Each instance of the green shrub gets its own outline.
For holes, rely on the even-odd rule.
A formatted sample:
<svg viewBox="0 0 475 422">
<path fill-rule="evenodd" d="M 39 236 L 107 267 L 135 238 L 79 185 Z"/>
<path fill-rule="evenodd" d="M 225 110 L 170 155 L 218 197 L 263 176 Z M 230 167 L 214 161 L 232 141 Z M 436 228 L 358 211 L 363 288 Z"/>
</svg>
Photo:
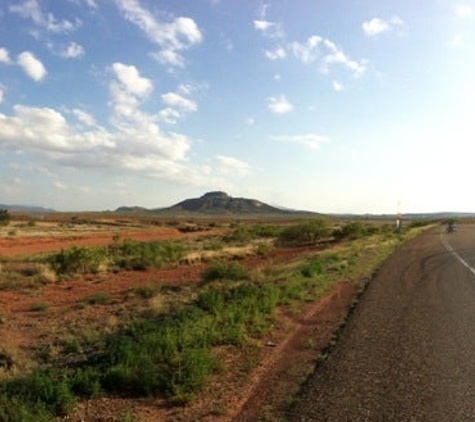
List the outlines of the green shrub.
<svg viewBox="0 0 475 422">
<path fill-rule="evenodd" d="M 233 262 L 229 264 L 222 262 L 218 262 L 209 266 L 205 269 L 203 273 L 202 278 L 204 282 L 208 282 L 216 280 L 221 280 L 225 279 L 230 280 L 240 280 L 244 279 L 248 276 L 248 272 L 243 266 L 236 262 Z"/>
<path fill-rule="evenodd" d="M 32 304 L 30 307 L 30 311 L 35 312 L 45 312 L 48 310 L 49 306 L 46 302 L 39 302 Z"/>
<path fill-rule="evenodd" d="M 324 271 L 324 263 L 319 260 L 313 260 L 301 267 L 301 274 L 305 277 L 310 278 L 323 273 Z"/>
<path fill-rule="evenodd" d="M 25 377 L 6 382 L 0 387 L 0 397 L 14 406 L 12 409 L 8 410 L 10 419 L 6 418 L 7 421 L 40 420 L 48 421 L 52 420 L 52 416 L 64 416 L 73 410 L 76 403 L 75 398 L 70 388 L 67 377 L 61 371 L 46 370 L 44 371 L 37 371 Z M 32 416 L 39 418 L 35 420 Z M 19 406 L 20 400 L 22 404 Z"/>
<path fill-rule="evenodd" d="M 9 211 L 6 209 L 0 209 L 0 226 L 5 226 L 9 224 L 11 220 L 11 216 Z"/>
<path fill-rule="evenodd" d="M 330 230 L 328 222 L 323 219 L 316 219 L 296 224 L 283 229 L 278 238 L 279 244 L 286 246 L 313 245 L 329 236 Z"/>
<path fill-rule="evenodd" d="M 49 264 L 58 275 L 75 274 L 90 272 L 98 272 L 101 266 L 106 262 L 107 256 L 105 249 L 100 247 L 86 248 L 74 246 L 73 247 L 59 252 L 50 256 L 48 260 Z"/>
<path fill-rule="evenodd" d="M 107 292 L 97 292 L 92 296 L 87 299 L 87 301 L 89 304 L 94 305 L 103 304 L 107 302 L 109 298 L 109 296 Z"/>
<path fill-rule="evenodd" d="M 121 268 L 136 270 L 144 270 L 150 267 L 161 267 L 179 262 L 185 255 L 187 249 L 184 244 L 173 242 L 152 242 L 148 243 L 129 240 L 125 240 L 121 243 L 116 243 L 109 247 L 109 253 L 114 264 Z"/>
<path fill-rule="evenodd" d="M 334 237 L 338 239 L 345 239 L 354 240 L 359 238 L 377 233 L 380 230 L 375 226 L 365 224 L 359 221 L 355 221 L 346 224 L 341 227 L 334 230 L 333 233 Z"/>
</svg>

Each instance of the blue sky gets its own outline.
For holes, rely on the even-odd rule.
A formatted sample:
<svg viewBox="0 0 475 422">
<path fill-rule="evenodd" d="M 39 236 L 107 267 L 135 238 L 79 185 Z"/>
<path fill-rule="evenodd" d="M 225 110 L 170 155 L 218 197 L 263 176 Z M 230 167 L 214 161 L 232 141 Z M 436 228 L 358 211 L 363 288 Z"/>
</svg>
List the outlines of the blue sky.
<svg viewBox="0 0 475 422">
<path fill-rule="evenodd" d="M 271 204 L 321 212 L 381 213 L 446 211 L 475 211 L 475 196 L 471 192 L 475 146 L 475 0 L 382 1 L 378 0 L 280 0 L 258 1 L 223 0 L 0 0 L 0 203 L 40 205 L 66 211 L 114 209 L 122 205 L 162 207 L 217 189 L 234 196 L 255 198 Z"/>
</svg>

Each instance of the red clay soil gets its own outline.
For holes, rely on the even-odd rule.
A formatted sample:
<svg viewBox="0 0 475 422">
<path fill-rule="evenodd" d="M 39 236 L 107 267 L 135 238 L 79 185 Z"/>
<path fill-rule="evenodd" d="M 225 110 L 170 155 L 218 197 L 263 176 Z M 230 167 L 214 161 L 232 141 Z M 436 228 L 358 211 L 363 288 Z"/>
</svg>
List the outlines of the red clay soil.
<svg viewBox="0 0 475 422">
<path fill-rule="evenodd" d="M 183 233 L 176 228 L 166 227 L 152 227 L 145 230 L 126 230 L 95 233 L 76 234 L 72 236 L 66 237 L 51 236 L 45 237 L 22 237 L 0 238 L 0 256 L 11 257 L 21 255 L 42 253 L 56 251 L 74 246 L 86 247 L 87 246 L 102 246 L 112 244 L 116 235 L 123 239 L 128 239 L 140 241 L 176 240 L 206 235 L 210 235 L 222 233 L 223 229 L 216 229 L 204 231 L 199 231 L 191 233 Z"/>
<path fill-rule="evenodd" d="M 225 348 L 217 351 L 226 362 L 225 369 L 211 381 L 197 400 L 185 407 L 170 407 L 161 399 L 143 399 L 137 400 L 108 397 L 81 403 L 74 415 L 60 420 L 79 422 L 113 422 L 128 411 L 138 415 L 142 422 L 240 421 L 280 420 L 299 386 L 314 368 L 321 351 L 328 343 L 344 317 L 356 293 L 354 284 L 341 282 L 319 302 L 309 305 L 303 314 L 298 316 L 278 311 L 275 330 L 249 355 L 249 350 L 229 350 Z M 87 328 L 101 327 L 112 330 L 123 318 L 147 306 L 146 300 L 133 294 L 135 288 L 152 284 L 183 285 L 200 281 L 203 264 L 199 263 L 162 270 L 150 270 L 142 272 L 121 272 L 111 275 L 97 275 L 84 279 L 47 284 L 35 290 L 0 290 L 0 336 L 3 349 L 17 351 L 14 359 L 20 364 L 31 348 L 47 344 L 54 350 L 58 338 L 66 338 Z M 51 251 L 75 245 L 104 245 L 113 242 L 113 234 L 101 233 L 72 239 L 42 238 L 0 239 L 0 255 L 11 256 Z M 264 267 L 292 260 L 309 249 L 274 249 L 265 257 L 250 256 L 240 262 L 251 268 Z M 175 239 L 199 235 L 204 233 L 181 233 L 173 228 L 154 228 L 146 232 L 136 231 L 121 232 L 121 239 L 152 240 Z M 106 293 L 107 304 L 83 306 L 89 299 L 100 293 Z M 37 303 L 47 303 L 47 312 L 32 311 Z"/>
</svg>

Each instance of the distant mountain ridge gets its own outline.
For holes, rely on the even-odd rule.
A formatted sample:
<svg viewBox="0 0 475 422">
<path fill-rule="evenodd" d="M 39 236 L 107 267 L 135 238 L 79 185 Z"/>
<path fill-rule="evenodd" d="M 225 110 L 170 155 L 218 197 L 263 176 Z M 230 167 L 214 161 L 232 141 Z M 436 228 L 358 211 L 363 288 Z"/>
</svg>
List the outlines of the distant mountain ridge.
<svg viewBox="0 0 475 422">
<path fill-rule="evenodd" d="M 317 214 L 310 212 L 279 208 L 254 199 L 233 197 L 222 191 L 209 192 L 198 198 L 187 199 L 167 208 L 149 210 L 139 207 L 121 207 L 116 210 L 118 212 L 143 211 L 171 213 L 191 213 L 215 215 L 238 214 L 250 215 L 255 214 L 287 215 L 298 214 Z"/>
<path fill-rule="evenodd" d="M 32 212 L 40 212 L 44 213 L 55 212 L 55 210 L 50 208 L 47 208 L 39 206 L 18 205 L 6 204 L 0 204 L 0 209 L 5 209 L 9 211 L 13 211 Z"/>
</svg>

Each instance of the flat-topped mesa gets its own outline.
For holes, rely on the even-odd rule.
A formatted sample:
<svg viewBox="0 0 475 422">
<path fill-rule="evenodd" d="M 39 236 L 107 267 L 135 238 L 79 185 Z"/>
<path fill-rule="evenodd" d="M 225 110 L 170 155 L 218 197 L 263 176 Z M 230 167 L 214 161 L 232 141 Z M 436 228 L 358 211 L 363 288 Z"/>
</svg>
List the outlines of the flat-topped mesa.
<svg viewBox="0 0 475 422">
<path fill-rule="evenodd" d="M 173 206 L 171 209 L 211 214 L 216 213 L 220 214 L 225 213 L 243 213 L 247 214 L 260 213 L 268 212 L 266 213 L 280 213 L 283 211 L 254 199 L 238 198 L 233 198 L 226 193 L 221 191 L 215 191 L 213 192 L 209 192 L 198 198 L 188 199 Z"/>
</svg>

